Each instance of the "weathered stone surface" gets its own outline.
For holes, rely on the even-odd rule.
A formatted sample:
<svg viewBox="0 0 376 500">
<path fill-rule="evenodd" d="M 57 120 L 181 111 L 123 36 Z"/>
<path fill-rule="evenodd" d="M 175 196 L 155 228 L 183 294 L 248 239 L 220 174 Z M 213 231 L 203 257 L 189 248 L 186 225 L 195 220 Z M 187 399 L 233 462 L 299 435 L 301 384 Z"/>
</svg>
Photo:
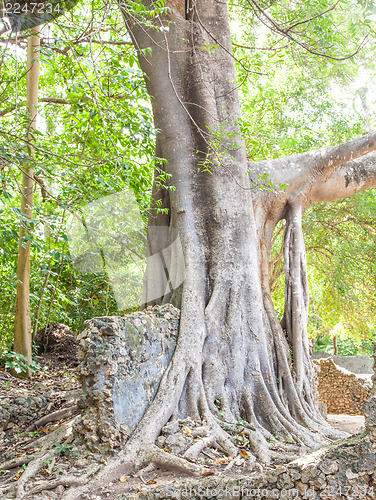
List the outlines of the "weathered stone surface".
<svg viewBox="0 0 376 500">
<path fill-rule="evenodd" d="M 323 460 L 319 466 L 319 469 L 325 474 L 323 475 L 328 475 L 333 474 L 338 471 L 338 465 L 336 462 L 332 462 L 328 460 Z"/>
<path fill-rule="evenodd" d="M 317 451 L 299 459 L 286 466 L 264 472 L 252 473 L 246 476 L 234 478 L 214 475 L 209 478 L 178 480 L 154 490 L 139 494 L 137 498 L 147 500 L 170 498 L 182 500 L 193 499 L 208 500 L 219 499 L 254 500 L 258 498 L 283 498 L 339 500 L 375 500 L 376 496 L 375 482 L 376 468 L 376 447 L 369 436 L 356 436 L 336 443 L 323 450 Z"/>
<path fill-rule="evenodd" d="M 46 397 L 39 395 L 33 396 L 20 397 L 8 399 L 9 398 L 0 398 L 0 432 L 3 431 L 19 429 L 34 420 L 43 416 L 49 401 Z"/>
<path fill-rule="evenodd" d="M 85 322 L 85 329 L 80 335 L 79 365 L 78 372 L 83 391 L 83 395 L 79 403 L 82 419 L 76 426 L 76 432 L 81 435 L 92 449 L 106 451 L 114 449 L 127 439 L 138 423 L 155 395 L 164 372 L 175 350 L 180 311 L 168 304 L 133 313 L 125 317 L 100 317 Z"/>
<path fill-rule="evenodd" d="M 317 351 L 313 353 L 313 359 L 317 360 L 320 359 L 326 359 L 332 356 L 333 361 L 336 365 L 346 369 L 353 373 L 358 374 L 373 374 L 373 360 L 371 356 L 365 355 L 349 356 L 337 355 L 333 355 L 323 352 Z"/>
<path fill-rule="evenodd" d="M 162 435 L 161 435 L 157 437 L 156 441 L 156 445 L 161 448 L 164 448 L 166 439 L 166 437 Z"/>
<path fill-rule="evenodd" d="M 162 429 L 162 433 L 166 435 L 173 434 L 177 433 L 179 430 L 179 423 L 178 421 L 174 421 L 172 422 L 168 422 Z"/>
<path fill-rule="evenodd" d="M 294 484 L 290 476 L 287 472 L 285 472 L 278 477 L 277 485 L 279 489 L 284 489 L 284 490 L 292 488 Z"/>
</svg>

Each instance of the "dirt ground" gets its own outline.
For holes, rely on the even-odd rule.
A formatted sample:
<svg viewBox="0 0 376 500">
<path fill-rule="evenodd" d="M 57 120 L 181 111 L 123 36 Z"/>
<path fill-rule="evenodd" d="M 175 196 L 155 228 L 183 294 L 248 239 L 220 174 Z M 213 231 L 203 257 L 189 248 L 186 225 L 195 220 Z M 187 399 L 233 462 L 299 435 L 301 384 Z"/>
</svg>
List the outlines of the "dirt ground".
<svg viewBox="0 0 376 500">
<path fill-rule="evenodd" d="M 327 421 L 335 428 L 341 430 L 350 434 L 356 434 L 361 432 L 362 428 L 364 428 L 364 423 L 365 419 L 364 416 L 342 415 L 327 415 Z"/>
<path fill-rule="evenodd" d="M 27 471 L 26 466 L 39 451 L 41 447 L 39 441 L 53 434 L 77 417 L 78 411 L 74 400 L 66 401 L 65 395 L 75 393 L 79 390 L 74 367 L 64 365 L 61 360 L 52 360 L 52 352 L 38 358 L 38 363 L 44 367 L 44 371 L 36 373 L 30 380 L 18 380 L 5 370 L 0 370 L 0 403 L 6 399 L 15 399 L 27 395 L 31 398 L 43 394 L 49 399 L 49 415 L 68 408 L 73 408 L 68 417 L 38 425 L 37 419 L 30 418 L 23 424 L 5 430 L 0 441 L 0 466 L 5 470 L 0 470 L 0 498 L 10 500 L 16 498 L 12 490 L 10 496 L 1 496 L 1 488 L 18 483 Z M 44 459 L 41 467 L 28 481 L 25 487 L 25 494 L 22 498 L 30 500 L 56 500 L 60 499 L 68 482 L 64 478 L 75 479 L 79 483 L 105 463 L 107 459 L 100 454 L 88 451 L 84 445 L 72 439 L 64 442 L 53 439 L 52 452 Z M 88 497 L 88 500 L 126 500 L 136 499 L 139 495 L 156 486 L 162 486 L 177 480 L 191 477 L 186 475 L 157 468 L 140 474 L 125 476 L 118 481 L 98 490 L 96 495 Z M 206 471 L 204 476 L 220 474 L 229 477 L 243 476 L 255 471 L 262 472 L 265 466 L 255 460 L 244 450 L 236 460 L 232 460 L 215 450 L 211 450 L 210 454 L 206 458 Z M 37 491 L 42 488 L 47 488 L 57 485 L 52 491 Z M 33 430 L 28 430 L 34 425 Z"/>
</svg>

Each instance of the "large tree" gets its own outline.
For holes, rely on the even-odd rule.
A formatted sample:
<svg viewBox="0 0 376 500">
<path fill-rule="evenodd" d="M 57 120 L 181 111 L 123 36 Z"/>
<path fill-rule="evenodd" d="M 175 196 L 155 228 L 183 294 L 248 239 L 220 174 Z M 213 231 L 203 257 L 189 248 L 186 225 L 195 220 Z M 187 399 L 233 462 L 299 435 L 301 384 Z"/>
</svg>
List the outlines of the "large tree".
<svg viewBox="0 0 376 500">
<path fill-rule="evenodd" d="M 217 445 L 231 455 L 238 453 L 227 431 L 241 418 L 254 454 L 267 463 L 275 453 L 267 446 L 272 435 L 278 435 L 281 449 L 287 457 L 296 455 L 300 450 L 320 446 L 325 439 L 335 439 L 339 434 L 326 423 L 317 410 L 314 383 L 307 332 L 308 296 L 305 250 L 302 229 L 302 215 L 306 207 L 318 201 L 331 201 L 376 186 L 376 157 L 370 153 L 376 149 L 376 134 L 370 134 L 327 149 L 274 160 L 249 163 L 239 125 L 240 109 L 226 2 L 211 0 L 191 2 L 175 0 L 167 3 L 168 9 L 159 9 L 145 0 L 145 10 L 138 19 L 136 10 L 122 7 L 125 21 L 137 51 L 152 103 L 157 136 L 156 155 L 161 160 L 156 172 L 164 171 L 174 189 L 161 189 L 159 181 L 155 183 L 154 196 L 155 206 L 149 221 L 149 226 L 169 226 L 179 233 L 183 248 L 186 276 L 182 289 L 161 299 L 171 301 L 181 308 L 179 336 L 175 353 L 161 381 L 158 392 L 123 451 L 110 461 L 103 474 L 114 475 L 147 463 L 165 464 L 185 470 L 198 471 L 199 467 L 183 458 L 172 456 L 153 444 L 167 420 L 189 416 L 202 422 L 202 446 Z M 269 260 L 274 229 L 281 219 L 286 219 L 284 246 L 286 281 L 286 300 L 284 317 L 281 324 L 277 319 L 271 298 L 269 278 Z M 155 299 L 153 279 L 159 271 L 154 268 L 146 278 L 145 304 Z M 273 186 L 270 190 L 260 189 L 259 180 L 266 175 Z M 169 247 L 168 238 L 152 242 L 155 249 Z M 153 22 L 146 22 L 148 9 L 154 12 Z M 191 458 L 200 451 L 197 446 L 186 454 Z"/>
</svg>

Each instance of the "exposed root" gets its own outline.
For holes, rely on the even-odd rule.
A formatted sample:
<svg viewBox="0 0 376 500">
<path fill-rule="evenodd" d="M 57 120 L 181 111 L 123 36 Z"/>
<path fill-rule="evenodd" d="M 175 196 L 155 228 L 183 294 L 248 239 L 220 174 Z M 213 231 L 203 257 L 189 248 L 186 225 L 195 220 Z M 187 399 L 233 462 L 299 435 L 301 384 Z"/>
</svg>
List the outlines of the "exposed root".
<svg viewBox="0 0 376 500">
<path fill-rule="evenodd" d="M 192 430 L 192 437 L 207 437 L 209 434 L 209 429 L 206 427 L 198 427 Z"/>
<path fill-rule="evenodd" d="M 174 470 L 192 475 L 202 475 L 202 468 L 193 463 L 189 462 L 185 459 L 171 454 L 163 450 L 156 445 L 152 445 L 146 452 L 146 459 L 150 462 L 156 466 L 169 469 Z"/>
<path fill-rule="evenodd" d="M 33 476 L 39 472 L 45 462 L 49 461 L 54 456 L 54 451 L 51 450 L 45 453 L 40 454 L 36 457 L 31 457 L 33 458 L 32 462 L 30 459 L 30 464 L 18 479 L 12 478 L 10 484 L 6 484 L 0 491 L 4 494 L 6 493 L 15 497 L 16 498 L 21 498 L 25 495 L 24 487 L 29 479 Z"/>
<path fill-rule="evenodd" d="M 56 457 L 57 459 L 56 454 L 49 463 L 46 468 L 47 471 L 50 475 L 52 472 L 56 462 Z"/>
<path fill-rule="evenodd" d="M 0 490 L 2 494 L 6 493 L 18 498 L 22 498 L 25 494 L 25 486 L 31 477 L 35 476 L 43 467 L 45 463 L 53 460 L 55 453 L 53 446 L 56 442 L 67 444 L 73 440 L 72 431 L 72 426 L 75 419 L 67 422 L 54 431 L 40 439 L 28 444 L 26 448 L 36 447 L 41 444 L 41 448 L 37 452 L 10 460 L 0 465 L 0 470 L 11 470 L 22 466 L 28 464 L 27 468 L 18 479 L 12 478 Z"/>
<path fill-rule="evenodd" d="M 214 437 L 214 441 L 213 445 L 219 450 L 225 453 L 228 457 L 233 457 L 237 456 L 238 452 L 238 448 L 231 442 L 229 434 L 224 430 L 216 420 L 212 414 L 208 409 L 206 409 L 205 416 L 207 423 L 208 435 Z"/>
<path fill-rule="evenodd" d="M 67 476 L 54 480 L 45 481 L 44 483 L 37 486 L 26 492 L 28 496 L 30 496 L 46 490 L 52 490 L 56 488 L 61 485 L 65 487 L 78 487 L 87 484 L 89 477 L 93 476 L 99 469 L 99 466 L 92 469 L 80 478 L 76 476 Z"/>
<path fill-rule="evenodd" d="M 46 449 L 50 446 L 55 442 L 61 442 L 61 440 L 66 438 L 72 435 L 72 429 L 74 424 L 78 418 L 77 416 L 72 419 L 66 422 L 65 422 L 56 429 L 48 434 L 45 435 L 31 442 L 24 446 L 25 449 L 36 448 Z"/>
<path fill-rule="evenodd" d="M 143 477 L 142 476 L 151 472 L 154 470 L 155 470 L 155 466 L 152 462 L 145 467 L 140 470 L 135 474 L 136 476 L 141 478 L 142 481 L 143 479 Z"/>
<path fill-rule="evenodd" d="M 268 465 L 271 461 L 271 456 L 269 448 L 269 445 L 264 437 L 259 433 L 255 431 L 251 431 L 250 429 L 244 429 L 243 433 L 248 437 L 249 443 L 251 449 L 255 455 L 257 457 L 264 463 Z"/>
<path fill-rule="evenodd" d="M 21 476 L 17 481 L 15 485 L 15 498 L 22 498 L 25 494 L 24 488 L 29 479 L 38 473 L 43 467 L 45 462 L 47 462 L 52 459 L 55 451 L 52 450 L 40 456 L 36 459 L 31 462 Z"/>
<path fill-rule="evenodd" d="M 78 410 L 76 405 L 70 407 L 58 410 L 49 414 L 44 416 L 26 428 L 25 432 L 30 432 L 35 430 L 47 424 L 48 423 L 57 421 L 72 416 Z"/>
<path fill-rule="evenodd" d="M 185 452 L 183 456 L 184 458 L 193 459 L 197 458 L 200 453 L 201 453 L 203 449 L 211 446 L 214 444 L 215 440 L 214 436 L 207 436 L 209 437 L 204 437 L 197 441 Z"/>
<path fill-rule="evenodd" d="M 234 457 L 237 456 L 238 452 L 238 448 L 230 441 L 229 437 L 224 436 L 222 437 L 223 436 L 216 438 L 214 442 L 214 447 L 225 454 L 230 457 Z"/>
<path fill-rule="evenodd" d="M 11 470 L 38 459 L 42 456 L 46 454 L 48 450 L 52 448 L 54 443 L 58 442 L 60 443 L 64 440 L 66 440 L 72 436 L 72 426 L 76 418 L 63 424 L 57 429 L 49 434 L 30 443 L 25 447 L 26 449 L 33 448 L 37 448 L 41 446 L 40 450 L 33 454 L 15 458 L 1 464 L 0 465 L 0 470 Z"/>
<path fill-rule="evenodd" d="M 3 463 L 4 464 L 0 464 L 0 470 L 10 471 L 11 470 L 15 468 L 17 468 L 23 465 L 27 464 L 38 457 L 41 453 L 34 453 L 36 454 L 27 455 L 20 457 L 15 458 Z"/>
<path fill-rule="evenodd" d="M 293 454 L 284 452 L 285 451 L 275 451 L 271 450 L 270 453 L 270 457 L 275 460 L 282 461 L 285 463 L 287 463 L 297 459 L 302 455 Z"/>
<path fill-rule="evenodd" d="M 224 470 L 224 472 L 226 472 L 232 468 L 235 464 L 236 460 L 237 462 L 237 457 L 236 457 L 232 459 L 227 465 Z"/>
<path fill-rule="evenodd" d="M 64 493 L 62 500 L 72 500 L 80 498 L 83 493 L 87 493 L 101 487 L 110 481 L 115 481 L 122 476 L 138 469 L 136 475 L 145 483 L 145 475 L 157 467 L 176 471 L 193 476 L 203 476 L 208 469 L 195 463 L 198 456 L 207 448 L 214 448 L 230 457 L 234 457 L 223 470 L 222 474 L 238 464 L 239 458 L 239 448 L 232 443 L 233 437 L 241 435 L 244 439 L 244 444 L 248 446 L 245 451 L 250 455 L 249 459 L 257 466 L 254 456 L 258 458 L 265 464 L 269 464 L 274 460 L 289 462 L 299 457 L 307 448 L 299 446 L 294 442 L 288 442 L 283 439 L 293 439 L 289 433 L 272 441 L 272 434 L 264 429 L 255 421 L 248 426 L 246 422 L 230 424 L 226 422 L 225 430 L 219 425 L 220 421 L 208 411 L 204 411 L 203 425 L 192 429 L 192 435 L 196 440 L 181 457 L 167 452 L 155 445 L 147 445 L 144 441 L 128 442 L 124 450 L 114 457 L 110 459 L 108 464 L 99 472 L 94 481 L 89 484 L 81 479 L 74 478 L 74 483 L 70 483 L 69 478 L 62 480 L 61 484 L 73 486 Z M 255 431 L 253 425 L 257 426 Z"/>
<path fill-rule="evenodd" d="M 155 465 L 153 464 L 148 464 L 147 466 L 140 470 L 135 474 L 136 476 L 141 477 L 141 474 L 149 474 L 149 472 L 153 472 L 154 468 L 155 470 Z"/>
</svg>

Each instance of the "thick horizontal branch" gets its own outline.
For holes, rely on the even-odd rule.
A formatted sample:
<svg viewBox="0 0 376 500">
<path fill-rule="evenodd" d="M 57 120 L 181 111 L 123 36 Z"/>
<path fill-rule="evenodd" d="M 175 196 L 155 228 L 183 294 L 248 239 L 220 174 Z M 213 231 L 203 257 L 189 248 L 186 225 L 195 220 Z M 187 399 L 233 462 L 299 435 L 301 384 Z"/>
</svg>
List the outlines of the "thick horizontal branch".
<svg viewBox="0 0 376 500">
<path fill-rule="evenodd" d="M 40 102 L 45 103 L 62 104 L 67 105 L 71 105 L 76 103 L 68 99 L 62 98 L 50 97 L 46 97 L 44 98 L 40 98 Z M 11 113 L 16 109 L 16 105 L 12 105 L 7 108 L 0 110 L 0 117 L 4 116 L 7 114 Z M 87 101 L 90 99 L 83 97 L 85 98 L 80 98 L 81 101 Z M 125 96 L 119 96 L 121 97 L 117 97 L 117 98 L 121 98 Z"/>
<path fill-rule="evenodd" d="M 286 196 L 289 197 L 303 194 L 312 189 L 313 184 L 320 185 L 327 180 L 338 167 L 345 163 L 368 154 L 376 150 L 376 133 L 374 132 L 349 141 L 340 145 L 296 155 L 266 161 L 262 161 L 248 164 L 251 170 L 251 179 L 257 181 L 258 175 L 267 174 L 268 180 L 275 184 L 287 184 Z"/>
<path fill-rule="evenodd" d="M 376 188 L 376 151 L 360 158 L 356 159 L 343 164 L 335 169 L 330 178 L 324 182 L 320 183 L 314 185 L 308 195 L 308 202 L 311 204 L 321 201 L 329 202 L 348 197 L 368 189 Z"/>
<path fill-rule="evenodd" d="M 68 53 L 71 48 L 70 45 L 89 44 L 105 45 L 122 46 L 133 46 L 133 43 L 130 41 L 118 40 L 109 40 L 95 39 L 91 38 L 92 34 L 91 32 L 84 37 L 75 39 L 71 39 L 61 40 L 67 45 L 65 49 L 60 49 L 53 45 L 51 45 L 51 42 L 48 37 L 41 38 L 41 46 L 48 46 L 52 50 L 54 50 L 64 55 Z M 18 45 L 25 48 L 27 40 L 27 35 L 22 35 L 15 38 L 8 37 L 2 38 L 0 35 L 0 44 L 9 45 L 7 44 Z"/>
</svg>

